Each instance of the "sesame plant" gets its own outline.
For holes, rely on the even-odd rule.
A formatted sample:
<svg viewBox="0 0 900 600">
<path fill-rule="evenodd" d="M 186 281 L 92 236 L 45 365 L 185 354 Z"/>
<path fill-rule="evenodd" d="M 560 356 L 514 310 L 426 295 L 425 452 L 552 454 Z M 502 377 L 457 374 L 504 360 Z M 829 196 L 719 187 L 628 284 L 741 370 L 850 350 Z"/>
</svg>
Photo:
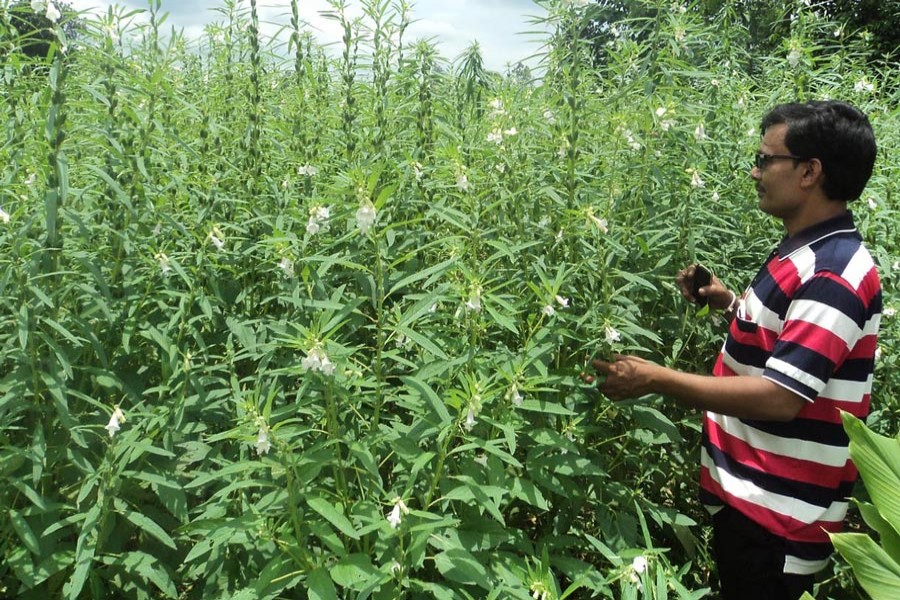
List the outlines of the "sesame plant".
<svg viewBox="0 0 900 600">
<path fill-rule="evenodd" d="M 415 8 L 405 1 L 367 0 L 356 18 L 349 2 L 334 0 L 327 15 L 344 33 L 336 49 L 323 49 L 304 26 L 304 4 L 294 0 L 282 17 L 284 39 L 263 36 L 258 2 L 224 1 L 201 39 L 165 34 L 165 4 L 151 0 L 144 15 L 116 7 L 89 22 L 79 40 L 66 40 L 60 16 L 45 23 L 57 36 L 47 57 L 28 60 L 18 51 L 25 40 L 0 9 L 3 142 L 0 146 L 0 494 L 0 595 L 5 597 L 122 598 L 702 598 L 712 592 L 711 563 L 696 494 L 699 418 L 661 397 L 612 404 L 578 379 L 591 356 L 629 351 L 680 369 L 707 372 L 724 335 L 723 323 L 685 303 L 673 285 L 675 271 L 692 261 L 708 263 L 733 290 L 745 285 L 780 233 L 756 208 L 748 171 L 759 138 L 758 115 L 775 102 L 814 97 L 846 97 L 870 114 L 882 151 L 866 195 L 853 210 L 884 276 L 886 307 L 871 426 L 883 431 L 896 430 L 894 286 L 900 273 L 894 219 L 897 74 L 863 62 L 863 38 L 799 9 L 781 53 L 757 57 L 728 6 L 712 22 L 658 0 L 659 18 L 613 23 L 601 61 L 584 34 L 595 7 L 585 2 L 541 1 L 547 44 L 534 82 L 487 70 L 477 45 L 449 61 L 428 41 L 407 39 Z M 842 597 L 856 585 L 840 563 L 819 587 L 817 598 Z"/>
</svg>

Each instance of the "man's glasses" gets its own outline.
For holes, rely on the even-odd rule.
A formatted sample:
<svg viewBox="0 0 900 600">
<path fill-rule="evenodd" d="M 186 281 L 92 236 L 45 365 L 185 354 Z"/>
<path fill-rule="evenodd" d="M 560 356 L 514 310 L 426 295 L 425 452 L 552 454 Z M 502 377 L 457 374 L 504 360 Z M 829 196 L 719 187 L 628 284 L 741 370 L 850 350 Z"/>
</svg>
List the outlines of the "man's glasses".
<svg viewBox="0 0 900 600">
<path fill-rule="evenodd" d="M 755 155 L 754 166 L 762 171 L 765 168 L 775 160 L 780 159 L 788 159 L 798 161 L 810 160 L 808 159 L 794 155 L 768 154 L 757 152 Z"/>
</svg>

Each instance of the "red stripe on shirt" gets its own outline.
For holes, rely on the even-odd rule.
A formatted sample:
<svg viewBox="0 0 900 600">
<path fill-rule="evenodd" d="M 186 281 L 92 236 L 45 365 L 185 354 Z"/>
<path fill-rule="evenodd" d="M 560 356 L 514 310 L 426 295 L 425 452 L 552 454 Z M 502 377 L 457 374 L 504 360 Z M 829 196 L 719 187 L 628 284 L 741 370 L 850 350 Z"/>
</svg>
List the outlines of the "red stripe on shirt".
<svg viewBox="0 0 900 600">
<path fill-rule="evenodd" d="M 848 478 L 847 463 L 839 467 L 835 467 L 812 461 L 776 454 L 749 446 L 745 441 L 724 431 L 715 421 L 707 420 L 707 433 L 710 443 L 739 463 L 762 473 L 790 481 L 795 481 L 830 488 L 836 488 Z"/>
<path fill-rule="evenodd" d="M 801 543 L 829 543 L 828 532 L 837 533 L 841 531 L 843 525 L 842 521 L 825 521 L 821 520 L 808 524 L 781 514 L 727 493 L 712 477 L 705 465 L 701 469 L 701 487 L 737 510 L 772 533 L 782 538 Z"/>
</svg>

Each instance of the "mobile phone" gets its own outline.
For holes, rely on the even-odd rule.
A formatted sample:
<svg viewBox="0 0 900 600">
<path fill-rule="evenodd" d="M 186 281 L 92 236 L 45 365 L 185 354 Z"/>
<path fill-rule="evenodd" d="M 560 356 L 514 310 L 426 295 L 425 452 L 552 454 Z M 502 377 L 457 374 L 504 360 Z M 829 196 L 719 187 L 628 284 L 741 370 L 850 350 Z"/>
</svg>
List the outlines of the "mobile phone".
<svg viewBox="0 0 900 600">
<path fill-rule="evenodd" d="M 695 267 L 692 283 L 692 294 L 694 297 L 698 306 L 705 307 L 708 302 L 708 298 L 699 294 L 700 288 L 710 285 L 712 281 L 712 274 L 710 270 L 698 263 Z"/>
</svg>

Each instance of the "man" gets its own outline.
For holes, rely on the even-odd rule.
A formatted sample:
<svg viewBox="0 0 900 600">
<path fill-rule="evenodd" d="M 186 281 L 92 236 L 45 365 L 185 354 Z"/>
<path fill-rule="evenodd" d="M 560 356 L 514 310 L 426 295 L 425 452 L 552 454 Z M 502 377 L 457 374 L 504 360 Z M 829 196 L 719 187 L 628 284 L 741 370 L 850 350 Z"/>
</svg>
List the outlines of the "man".
<svg viewBox="0 0 900 600">
<path fill-rule="evenodd" d="M 827 533 L 840 530 L 857 472 L 848 458 L 848 441 L 841 424 L 840 409 L 863 418 L 868 412 L 877 335 L 882 304 L 880 283 L 874 263 L 855 227 L 846 203 L 859 198 L 871 174 L 876 153 L 875 138 L 866 115 L 846 103 L 827 101 L 778 105 L 761 120 L 762 138 L 751 174 L 756 186 L 761 210 L 781 220 L 787 233 L 740 298 L 715 278 L 699 291 L 713 309 L 726 310 L 730 330 L 710 377 L 683 373 L 628 355 L 592 361 L 597 375 L 583 375 L 612 400 L 659 393 L 687 406 L 705 410 L 701 464 L 701 499 L 713 515 L 713 549 L 724 599 L 754 598 L 795 600 L 813 587 L 815 573 L 825 566 L 832 550 Z M 691 302 L 695 265 L 679 273 L 678 284 Z"/>
</svg>

